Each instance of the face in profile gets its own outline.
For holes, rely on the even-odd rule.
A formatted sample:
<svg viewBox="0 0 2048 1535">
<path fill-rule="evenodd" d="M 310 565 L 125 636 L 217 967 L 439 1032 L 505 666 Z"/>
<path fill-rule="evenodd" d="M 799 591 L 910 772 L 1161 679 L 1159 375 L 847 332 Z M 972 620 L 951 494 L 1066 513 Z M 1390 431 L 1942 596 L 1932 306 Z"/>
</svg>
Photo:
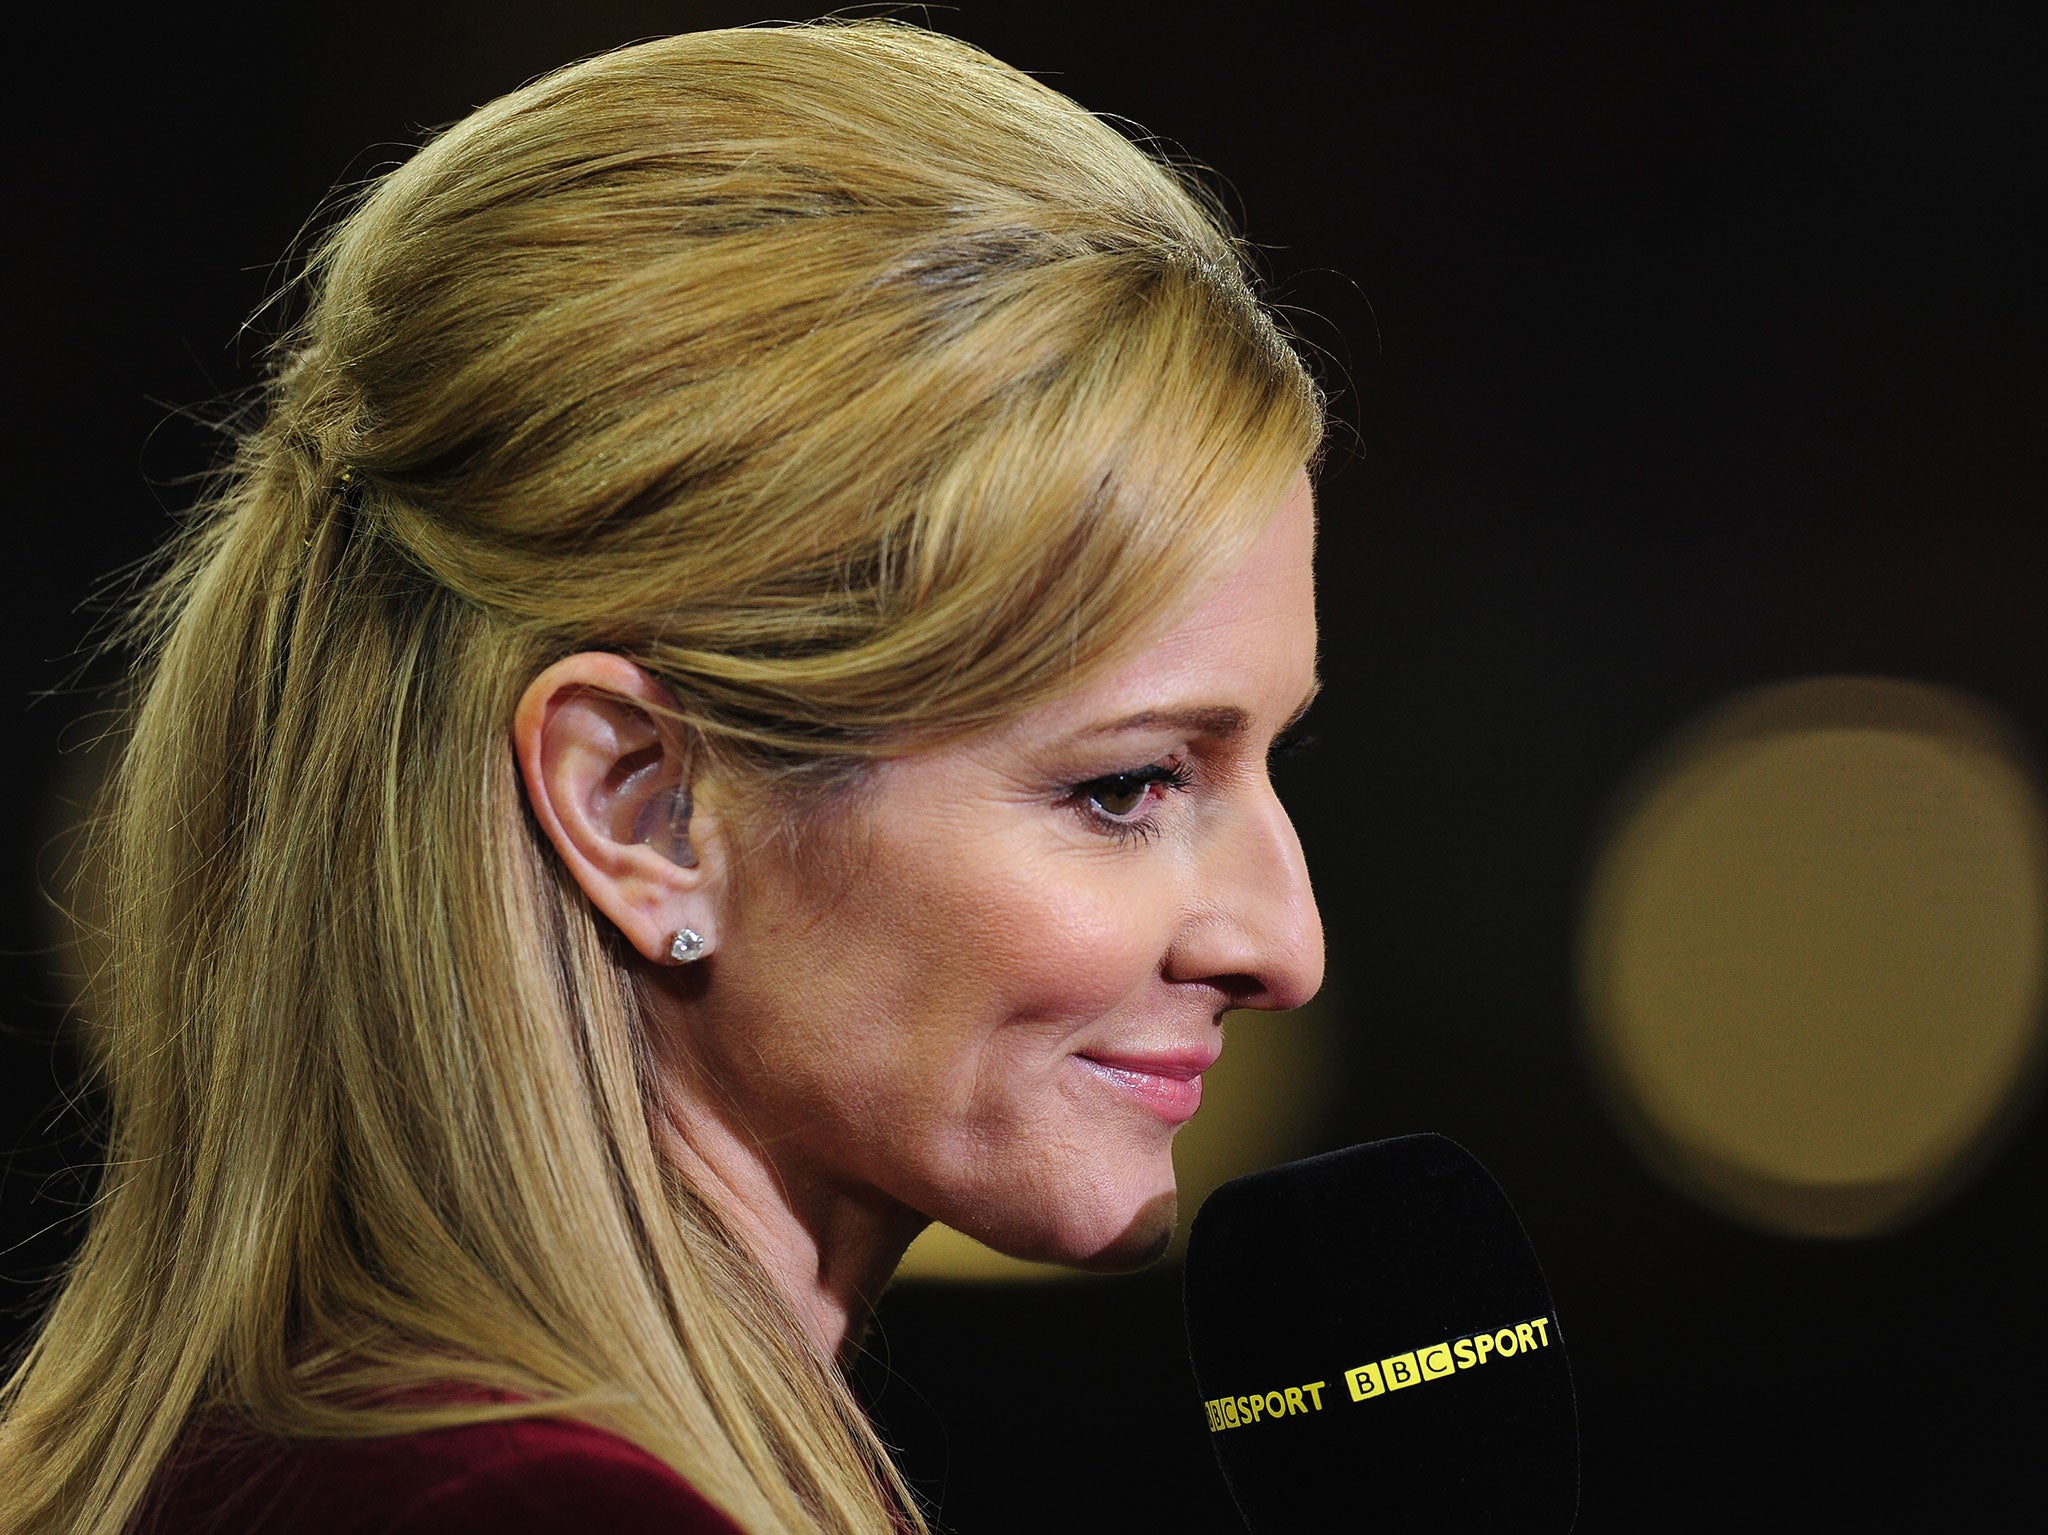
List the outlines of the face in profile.
<svg viewBox="0 0 2048 1535">
<path fill-rule="evenodd" d="M 719 919 L 718 952 L 686 1025 L 693 1064 L 776 1167 L 794 1204 L 902 1211 L 942 1221 L 1012 1255 L 1099 1268 L 1135 1266 L 1163 1251 L 1174 1222 L 1173 1136 L 1200 1106 L 1202 1073 L 1221 1051 L 1227 1008 L 1290 1009 L 1317 990 L 1323 968 L 1321 926 L 1296 836 L 1267 776 L 1267 755 L 1315 690 L 1312 497 L 1303 478 L 1240 566 L 1149 647 L 1114 671 L 982 735 L 882 764 L 846 813 L 844 868 L 824 872 L 763 854 L 736 868 Z"/>
</svg>

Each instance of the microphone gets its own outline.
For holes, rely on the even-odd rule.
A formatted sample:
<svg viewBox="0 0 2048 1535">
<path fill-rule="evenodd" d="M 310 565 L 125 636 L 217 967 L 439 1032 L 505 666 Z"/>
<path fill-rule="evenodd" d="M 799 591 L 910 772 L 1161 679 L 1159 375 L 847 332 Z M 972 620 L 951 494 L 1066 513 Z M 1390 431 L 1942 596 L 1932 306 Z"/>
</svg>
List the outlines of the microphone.
<svg viewBox="0 0 2048 1535">
<path fill-rule="evenodd" d="M 1191 1229 L 1184 1280 L 1189 1349 L 1212 1440 L 1233 1497 L 1253 1535 L 1280 1535 L 1339 1526 L 1388 1532 L 1564 1535 L 1574 1523 L 1579 1499 L 1578 1429 L 1570 1371 L 1547 1285 L 1526 1235 L 1500 1186 L 1471 1154 L 1444 1136 L 1418 1134 L 1367 1144 L 1254 1173 L 1219 1187 L 1201 1207 Z"/>
</svg>

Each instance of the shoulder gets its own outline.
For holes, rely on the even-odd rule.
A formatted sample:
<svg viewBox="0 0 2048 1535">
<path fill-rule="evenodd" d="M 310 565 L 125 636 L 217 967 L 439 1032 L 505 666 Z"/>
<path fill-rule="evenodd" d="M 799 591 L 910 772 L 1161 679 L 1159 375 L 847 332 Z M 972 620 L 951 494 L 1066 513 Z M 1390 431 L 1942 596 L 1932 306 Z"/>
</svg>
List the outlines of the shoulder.
<svg viewBox="0 0 2048 1535">
<path fill-rule="evenodd" d="M 527 1419 L 352 1441 L 238 1444 L 183 1458 L 137 1535 L 417 1535 L 581 1535 L 593 1529 L 623 1535 L 741 1535 L 735 1526 L 666 1465 L 624 1439 L 592 1426 L 561 1419 Z"/>
<path fill-rule="evenodd" d="M 671 1469 L 629 1442 L 591 1426 L 561 1420 L 535 1419 L 408 1437 L 448 1442 L 423 1447 L 417 1493 L 393 1510 L 388 1535 L 461 1535 L 470 1531 L 582 1532 L 599 1528 L 622 1535 L 738 1535 L 735 1527 Z"/>
</svg>

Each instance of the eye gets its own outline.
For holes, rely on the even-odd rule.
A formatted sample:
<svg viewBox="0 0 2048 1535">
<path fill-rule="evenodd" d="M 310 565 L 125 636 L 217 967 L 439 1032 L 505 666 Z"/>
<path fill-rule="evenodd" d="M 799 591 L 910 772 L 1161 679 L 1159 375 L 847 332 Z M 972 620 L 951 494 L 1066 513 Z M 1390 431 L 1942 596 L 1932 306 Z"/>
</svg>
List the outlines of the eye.
<svg viewBox="0 0 2048 1535">
<path fill-rule="evenodd" d="M 1105 813 L 1117 818 L 1125 818 L 1135 813 L 1150 796 L 1153 779 L 1136 774 L 1118 774 L 1095 782 L 1089 786 L 1088 798 Z"/>
<path fill-rule="evenodd" d="M 1076 785 L 1069 799 L 1100 824 L 1119 834 L 1150 834 L 1150 819 L 1141 813 L 1169 790 L 1185 790 L 1192 781 L 1186 769 L 1178 764 L 1157 764 L 1108 775 Z"/>
</svg>

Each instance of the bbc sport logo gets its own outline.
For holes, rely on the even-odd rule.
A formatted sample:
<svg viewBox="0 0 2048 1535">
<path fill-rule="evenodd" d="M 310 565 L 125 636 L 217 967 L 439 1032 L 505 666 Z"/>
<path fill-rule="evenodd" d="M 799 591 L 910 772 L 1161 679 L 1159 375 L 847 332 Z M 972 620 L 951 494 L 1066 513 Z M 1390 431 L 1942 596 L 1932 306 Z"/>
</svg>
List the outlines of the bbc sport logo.
<svg viewBox="0 0 2048 1535">
<path fill-rule="evenodd" d="M 1346 1370 L 1344 1376 L 1352 1401 L 1361 1401 L 1487 1363 L 1490 1357 L 1506 1358 L 1549 1346 L 1547 1316 L 1487 1333 L 1482 1332 Z"/>
<path fill-rule="evenodd" d="M 1353 1367 L 1342 1372 L 1351 1402 L 1360 1403 L 1487 1364 L 1550 1347 L 1549 1317 L 1539 1317 L 1486 1332 L 1478 1332 Z M 1252 1394 L 1212 1398 L 1203 1404 L 1212 1433 L 1324 1411 L 1327 1378 Z"/>
</svg>

